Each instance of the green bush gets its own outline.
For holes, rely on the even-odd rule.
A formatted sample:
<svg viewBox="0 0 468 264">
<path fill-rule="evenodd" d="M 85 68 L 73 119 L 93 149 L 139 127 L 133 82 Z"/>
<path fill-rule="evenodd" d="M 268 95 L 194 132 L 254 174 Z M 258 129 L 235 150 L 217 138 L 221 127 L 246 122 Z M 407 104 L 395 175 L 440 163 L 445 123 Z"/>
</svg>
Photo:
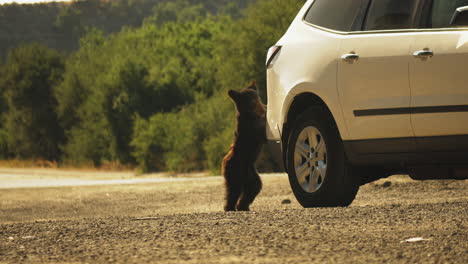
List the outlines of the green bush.
<svg viewBox="0 0 468 264">
<path fill-rule="evenodd" d="M 197 152 L 193 136 L 193 121 L 186 116 L 174 113 L 160 113 L 153 116 L 148 120 L 138 118 L 135 126 L 133 139 L 131 143 L 135 150 L 134 155 L 139 163 L 142 170 L 145 172 L 153 170 L 161 170 L 184 171 L 192 170 L 201 168 L 195 163 L 199 160 L 196 156 Z"/>
<path fill-rule="evenodd" d="M 64 58 L 57 52 L 37 44 L 31 44 L 18 47 L 10 52 L 8 56 L 6 66 L 4 67 L 1 85 L 8 107 L 7 112 L 4 113 L 4 129 L 7 134 L 7 142 L 9 150 L 18 158 L 41 158 L 51 160 L 57 160 L 60 156 L 59 144 L 64 140 L 63 131 L 59 125 L 55 111 L 57 103 L 53 94 L 53 88 L 61 81 L 64 70 Z"/>
<path fill-rule="evenodd" d="M 3 128 L 4 124 L 4 117 L 3 119 L 4 114 L 7 110 L 6 100 L 5 100 L 4 96 L 4 92 L 3 90 L 5 85 L 3 84 L 4 80 L 3 78 L 0 78 L 0 158 L 6 158 L 7 156 L 8 151 L 7 144 L 7 138 L 8 134 L 4 130 Z M 3 65 L 0 65 L 0 76 L 4 76 L 4 69 Z"/>
<path fill-rule="evenodd" d="M 2 129 L 0 129 L 0 158 L 7 158 L 8 156 L 8 149 L 7 140 L 8 134 Z"/>
<path fill-rule="evenodd" d="M 232 106 L 230 102 L 227 102 L 227 97 L 216 96 L 207 99 L 202 97 L 198 98 L 196 103 L 185 108 L 178 112 L 168 113 L 160 113 L 153 116 L 148 120 L 139 118 L 136 123 L 134 131 L 132 145 L 135 149 L 134 154 L 139 164 L 144 171 L 156 169 L 160 170 L 185 171 L 209 169 L 215 172 L 219 172 L 219 162 L 226 152 L 225 143 L 232 140 L 232 137 L 225 141 L 225 135 L 226 131 L 232 131 L 233 117 Z"/>
<path fill-rule="evenodd" d="M 135 122 L 134 130 L 131 144 L 134 150 L 133 154 L 140 167 L 143 172 L 153 171 L 157 170 L 160 171 L 165 169 L 164 156 L 163 158 L 164 150 L 163 143 L 167 135 L 164 124 L 169 123 L 166 121 L 170 115 L 161 113 L 153 116 L 148 120 L 138 117 Z"/>
<path fill-rule="evenodd" d="M 110 153 L 112 135 L 108 124 L 103 116 L 93 114 L 89 113 L 80 124 L 79 126 L 74 127 L 69 131 L 67 133 L 68 140 L 67 144 L 63 146 L 64 155 L 63 159 L 67 164 L 78 165 L 89 164 L 91 163 L 96 166 L 100 166 L 103 162 L 112 160 Z"/>
<path fill-rule="evenodd" d="M 204 148 L 206 155 L 207 163 L 209 169 L 212 174 L 217 175 L 221 174 L 221 167 L 224 156 L 228 153 L 230 145 L 232 144 L 234 136 L 234 124 L 228 128 L 224 129 L 218 133 L 214 134 L 209 138 L 206 141 Z"/>
</svg>

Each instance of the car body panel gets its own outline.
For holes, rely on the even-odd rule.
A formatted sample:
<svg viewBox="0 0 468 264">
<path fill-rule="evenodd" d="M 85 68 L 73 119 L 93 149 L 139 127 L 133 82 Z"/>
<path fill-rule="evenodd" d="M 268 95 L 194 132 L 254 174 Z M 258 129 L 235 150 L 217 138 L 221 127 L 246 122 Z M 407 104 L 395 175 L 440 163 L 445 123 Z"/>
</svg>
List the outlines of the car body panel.
<svg viewBox="0 0 468 264">
<path fill-rule="evenodd" d="M 268 103 L 267 118 L 268 122 L 267 137 L 271 140 L 280 140 L 283 126 L 287 121 L 287 115 L 294 98 L 302 93 L 312 93 L 326 102 L 329 109 L 332 113 L 342 136 L 347 137 L 347 129 L 343 118 L 336 85 L 336 80 L 337 58 L 341 38 L 337 38 L 335 34 L 318 29 L 306 24 L 302 20 L 303 15 L 308 9 L 304 9 L 297 17 L 285 35 L 277 44 L 283 47 L 272 62 L 267 72 L 268 98 Z M 310 52 L 311 49 L 316 49 L 321 52 Z"/>
<path fill-rule="evenodd" d="M 409 54 L 412 33 L 391 33 L 389 34 L 365 34 L 349 35 L 342 41 L 340 54 L 342 55 L 354 52 L 359 55 L 359 59 L 353 62 L 340 61 L 338 69 L 338 83 L 340 99 L 350 134 L 348 138 L 342 140 L 351 140 L 408 137 L 413 136 L 409 113 L 403 114 L 369 115 L 356 115 L 355 111 L 396 108 L 410 108 L 409 70 L 408 65 L 411 58 Z"/>
<path fill-rule="evenodd" d="M 414 58 L 410 61 L 411 89 L 412 96 L 411 103 L 412 112 L 411 119 L 415 135 L 417 137 L 456 135 L 468 135 L 468 31 L 451 31 L 447 32 L 425 32 L 415 33 L 412 42 L 411 52 L 415 52 L 426 48 L 433 52 L 434 56 L 426 59 Z"/>
</svg>

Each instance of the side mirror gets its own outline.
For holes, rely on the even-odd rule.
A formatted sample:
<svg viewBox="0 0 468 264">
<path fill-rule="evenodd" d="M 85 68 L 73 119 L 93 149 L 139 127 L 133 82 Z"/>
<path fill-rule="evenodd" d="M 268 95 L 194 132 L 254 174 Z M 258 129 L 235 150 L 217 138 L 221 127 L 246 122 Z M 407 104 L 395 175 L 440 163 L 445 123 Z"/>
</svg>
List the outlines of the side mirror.
<svg viewBox="0 0 468 264">
<path fill-rule="evenodd" d="M 457 8 L 453 15 L 451 20 L 450 22 L 450 26 L 456 26 L 454 27 L 461 26 L 468 26 L 468 6 L 463 6 L 465 7 L 461 7 Z"/>
</svg>

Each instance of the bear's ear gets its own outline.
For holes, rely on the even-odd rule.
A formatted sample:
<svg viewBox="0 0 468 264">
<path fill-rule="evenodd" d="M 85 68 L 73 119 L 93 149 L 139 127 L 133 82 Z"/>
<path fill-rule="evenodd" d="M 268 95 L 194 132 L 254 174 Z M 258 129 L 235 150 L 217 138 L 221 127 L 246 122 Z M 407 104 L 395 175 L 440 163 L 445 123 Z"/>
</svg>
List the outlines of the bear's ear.
<svg viewBox="0 0 468 264">
<path fill-rule="evenodd" d="M 228 93 L 229 97 L 235 102 L 237 102 L 238 98 L 240 94 L 239 92 L 233 90 L 229 90 Z"/>
<path fill-rule="evenodd" d="M 255 80 L 252 80 L 249 84 L 247 88 L 253 90 L 257 91 L 256 82 Z"/>
</svg>

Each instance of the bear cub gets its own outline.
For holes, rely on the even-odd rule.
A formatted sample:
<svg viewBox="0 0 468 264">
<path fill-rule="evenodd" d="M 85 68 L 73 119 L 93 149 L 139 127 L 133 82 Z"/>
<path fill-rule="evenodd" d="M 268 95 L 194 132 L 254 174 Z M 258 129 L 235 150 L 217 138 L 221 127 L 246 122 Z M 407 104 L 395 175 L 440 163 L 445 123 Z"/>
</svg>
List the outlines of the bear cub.
<svg viewBox="0 0 468 264">
<path fill-rule="evenodd" d="M 259 193 L 262 187 L 262 183 L 255 166 L 256 161 L 261 151 L 262 145 L 267 142 L 265 129 L 266 123 L 266 109 L 258 94 L 255 81 L 252 81 L 247 87 L 239 92 L 231 90 L 227 93 L 236 105 L 236 128 L 234 136 L 234 141 L 230 147 L 229 151 L 223 160 L 222 166 L 222 170 L 226 186 L 226 201 L 224 211 L 248 211 L 250 205 Z"/>
</svg>

